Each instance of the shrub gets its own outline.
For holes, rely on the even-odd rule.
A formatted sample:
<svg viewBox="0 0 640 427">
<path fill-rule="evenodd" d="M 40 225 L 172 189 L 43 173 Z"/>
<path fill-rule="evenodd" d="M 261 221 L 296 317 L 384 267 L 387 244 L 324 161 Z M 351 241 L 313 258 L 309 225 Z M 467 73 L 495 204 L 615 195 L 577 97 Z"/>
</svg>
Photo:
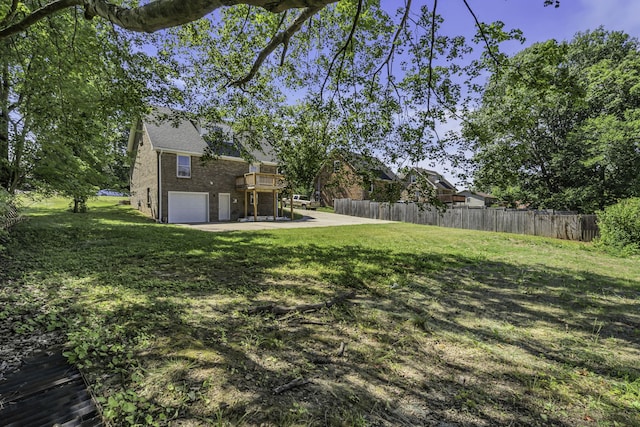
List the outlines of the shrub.
<svg viewBox="0 0 640 427">
<path fill-rule="evenodd" d="M 640 198 L 629 198 L 621 201 L 614 205 L 608 207 L 601 211 L 597 212 L 598 224 L 600 232 L 600 236 L 597 245 L 609 250 L 626 254 L 640 254 Z"/>
</svg>

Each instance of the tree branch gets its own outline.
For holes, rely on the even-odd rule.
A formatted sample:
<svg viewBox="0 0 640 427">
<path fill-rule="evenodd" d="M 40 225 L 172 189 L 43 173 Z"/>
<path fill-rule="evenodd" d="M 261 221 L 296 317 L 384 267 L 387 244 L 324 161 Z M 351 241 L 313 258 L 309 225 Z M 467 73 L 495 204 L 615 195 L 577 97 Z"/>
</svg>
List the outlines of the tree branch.
<svg viewBox="0 0 640 427">
<path fill-rule="evenodd" d="M 280 66 L 283 66 L 288 48 L 288 40 L 284 40 L 286 41 L 283 41 L 283 50 L 281 55 Z M 278 25 L 277 30 L 278 32 L 283 25 L 287 15 L 287 14 L 286 10 L 282 15 L 281 19 Z"/>
<path fill-rule="evenodd" d="M 333 58 L 331 62 L 320 91 L 321 98 L 324 91 L 324 88 L 331 73 L 333 67 L 338 57 L 342 52 L 343 56 L 343 62 L 345 53 L 346 55 L 346 50 L 351 43 L 362 11 L 362 0 L 359 0 L 358 3 L 356 14 L 354 18 L 350 32 L 346 41 L 342 47 L 336 53 Z"/>
<path fill-rule="evenodd" d="M 432 90 L 433 66 L 432 67 L 434 53 L 435 37 L 436 15 L 437 4 L 437 0 L 434 0 L 432 13 L 431 34 L 431 40 L 429 57 L 428 72 L 428 77 L 427 88 L 428 92 L 427 97 L 427 111 L 430 112 L 430 102 Z"/>
<path fill-rule="evenodd" d="M 97 16 L 103 18 L 124 29 L 140 32 L 154 32 L 161 29 L 183 25 L 201 18 L 217 9 L 242 4 L 261 7 L 272 13 L 278 13 L 291 9 L 302 8 L 319 10 L 329 4 L 337 2 L 339 0 L 284 0 L 280 1 L 264 0 L 155 0 L 141 6 L 132 8 L 121 7 L 107 0 L 57 0 L 49 3 L 25 17 L 23 20 L 0 30 L 0 39 L 5 38 L 23 31 L 40 20 L 67 8 L 75 6 L 83 6 L 86 18 L 91 19 Z"/>
<path fill-rule="evenodd" d="M 83 5 L 83 0 L 59 0 L 57 1 L 51 2 L 30 14 L 22 20 L 17 23 L 0 30 L 0 40 L 15 34 L 22 32 L 39 21 L 62 10 L 75 6 Z"/>
<path fill-rule="evenodd" d="M 495 55 L 492 50 L 489 42 L 482 26 L 477 17 L 475 13 L 468 3 L 467 0 L 463 0 L 465 5 L 472 16 L 479 31 L 485 43 L 489 55 L 494 61 L 497 66 L 500 66 L 501 64 L 499 60 Z"/>
<path fill-rule="evenodd" d="M 262 64 L 273 51 L 281 44 L 287 46 L 290 39 L 293 35 L 301 29 L 303 24 L 310 18 L 321 10 L 324 6 L 319 7 L 311 7 L 307 8 L 300 13 L 296 19 L 286 30 L 279 33 L 274 36 L 266 47 L 260 52 L 248 74 L 244 77 L 231 83 L 230 86 L 241 86 L 251 80 L 255 76 Z"/>
<path fill-rule="evenodd" d="M 404 13 L 398 28 L 394 35 L 391 45 L 390 50 L 385 60 L 373 74 L 373 79 L 375 79 L 378 73 L 383 69 L 385 65 L 389 64 L 395 52 L 395 49 L 400 35 L 406 26 L 411 7 L 412 0 L 407 0 L 405 4 L 405 8 Z"/>
<path fill-rule="evenodd" d="M 156 0 L 135 8 L 124 8 L 104 0 L 84 0 L 85 18 L 90 19 L 97 16 L 108 20 L 118 26 L 129 30 L 141 32 L 153 32 L 161 29 L 183 25 L 196 20 L 223 6 L 233 5 L 241 2 L 214 0 L 193 0 L 187 1 L 165 0 Z"/>
<path fill-rule="evenodd" d="M 311 382 L 310 380 L 302 378 L 298 378 L 286 384 L 277 387 L 273 389 L 273 393 L 275 394 L 279 394 L 294 388 L 300 387 L 307 384 Z"/>
<path fill-rule="evenodd" d="M 278 315 L 285 314 L 296 311 L 299 312 L 304 312 L 315 311 L 327 307 L 327 308 L 347 300 L 353 299 L 356 295 L 355 291 L 353 291 L 348 293 L 340 294 L 335 297 L 334 298 L 324 302 L 313 304 L 304 304 L 292 306 L 280 306 L 273 304 L 256 307 L 246 310 L 246 314 L 257 314 L 266 312 L 276 314 Z"/>
</svg>

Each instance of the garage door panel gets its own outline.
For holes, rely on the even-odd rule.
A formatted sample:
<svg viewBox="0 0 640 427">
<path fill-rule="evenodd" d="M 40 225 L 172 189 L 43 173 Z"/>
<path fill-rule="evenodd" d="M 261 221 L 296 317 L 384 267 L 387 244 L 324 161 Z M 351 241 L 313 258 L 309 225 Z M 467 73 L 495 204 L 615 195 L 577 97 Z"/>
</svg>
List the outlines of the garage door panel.
<svg viewBox="0 0 640 427">
<path fill-rule="evenodd" d="M 168 192 L 168 223 L 189 223 L 208 222 L 209 202 L 208 193 L 171 192 Z"/>
</svg>

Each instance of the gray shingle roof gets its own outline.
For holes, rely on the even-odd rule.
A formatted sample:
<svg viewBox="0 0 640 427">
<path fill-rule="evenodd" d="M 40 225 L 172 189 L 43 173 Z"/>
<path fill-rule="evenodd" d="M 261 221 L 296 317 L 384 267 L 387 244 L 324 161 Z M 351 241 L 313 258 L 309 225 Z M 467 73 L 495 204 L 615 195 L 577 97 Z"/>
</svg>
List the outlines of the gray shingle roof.
<svg viewBox="0 0 640 427">
<path fill-rule="evenodd" d="M 154 149 L 196 155 L 204 155 L 210 146 L 210 154 L 239 158 L 251 157 L 259 162 L 277 163 L 277 157 L 271 145 L 265 142 L 260 149 L 240 147 L 223 142 L 209 145 L 196 125 L 192 121 L 169 109 L 160 107 L 156 107 L 154 112 L 144 120 L 144 124 Z"/>
<path fill-rule="evenodd" d="M 432 184 L 434 188 L 438 189 L 442 189 L 451 190 L 457 191 L 454 185 L 452 184 L 441 175 L 438 172 L 418 167 L 413 167 L 407 172 L 400 174 L 400 179 L 407 179 L 413 173 L 415 173 L 426 177 L 428 181 Z"/>
<path fill-rule="evenodd" d="M 341 157 L 351 165 L 354 169 L 360 173 L 372 174 L 375 178 L 388 181 L 398 180 L 396 174 L 387 166 L 378 159 L 374 157 L 347 151 L 337 151 Z"/>
<path fill-rule="evenodd" d="M 189 153 L 201 155 L 208 146 L 193 123 L 185 118 L 173 117 L 171 110 L 159 108 L 143 121 L 152 144 L 155 149 Z"/>
</svg>

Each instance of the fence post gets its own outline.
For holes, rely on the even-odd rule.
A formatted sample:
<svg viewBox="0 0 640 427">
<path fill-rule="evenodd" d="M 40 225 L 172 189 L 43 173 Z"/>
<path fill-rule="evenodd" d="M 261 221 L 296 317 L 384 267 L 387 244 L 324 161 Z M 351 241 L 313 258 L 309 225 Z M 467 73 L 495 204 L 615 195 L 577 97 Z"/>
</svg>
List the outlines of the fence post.
<svg viewBox="0 0 640 427">
<path fill-rule="evenodd" d="M 536 236 L 537 236 L 536 223 L 537 220 L 536 215 L 537 212 L 535 211 L 533 211 L 533 235 Z"/>
</svg>

